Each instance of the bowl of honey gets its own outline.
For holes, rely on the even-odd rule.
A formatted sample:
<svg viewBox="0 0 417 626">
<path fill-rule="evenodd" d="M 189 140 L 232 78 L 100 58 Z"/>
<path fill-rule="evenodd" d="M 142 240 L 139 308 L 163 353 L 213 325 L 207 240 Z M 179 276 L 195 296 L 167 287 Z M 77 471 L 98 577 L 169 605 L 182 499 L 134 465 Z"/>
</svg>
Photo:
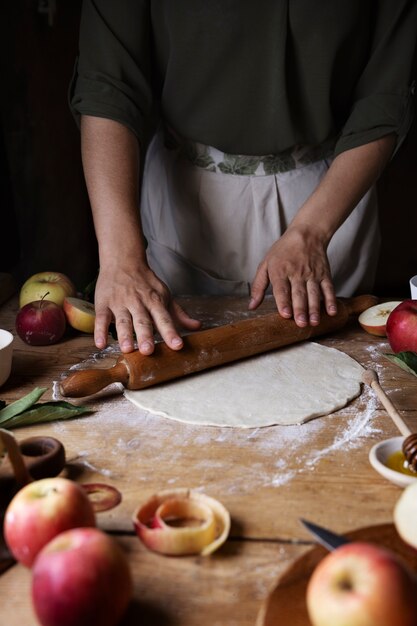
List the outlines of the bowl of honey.
<svg viewBox="0 0 417 626">
<path fill-rule="evenodd" d="M 398 436 L 383 441 L 376 444 L 372 447 L 369 453 L 369 460 L 374 469 L 382 476 L 398 486 L 405 487 L 417 481 L 417 472 L 410 469 L 402 451 L 402 444 L 404 440 L 404 436 Z"/>
</svg>

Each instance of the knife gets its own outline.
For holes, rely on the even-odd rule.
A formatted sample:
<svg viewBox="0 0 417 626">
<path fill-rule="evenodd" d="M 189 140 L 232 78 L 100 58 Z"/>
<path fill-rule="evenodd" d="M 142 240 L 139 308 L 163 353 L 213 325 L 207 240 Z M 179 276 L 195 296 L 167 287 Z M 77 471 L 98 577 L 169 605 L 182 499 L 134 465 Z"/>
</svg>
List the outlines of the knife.
<svg viewBox="0 0 417 626">
<path fill-rule="evenodd" d="M 318 541 L 318 542 L 328 550 L 331 551 L 345 544 L 349 543 L 349 539 L 342 535 L 337 534 L 327 529 L 301 518 L 300 521 L 305 527 Z"/>
</svg>

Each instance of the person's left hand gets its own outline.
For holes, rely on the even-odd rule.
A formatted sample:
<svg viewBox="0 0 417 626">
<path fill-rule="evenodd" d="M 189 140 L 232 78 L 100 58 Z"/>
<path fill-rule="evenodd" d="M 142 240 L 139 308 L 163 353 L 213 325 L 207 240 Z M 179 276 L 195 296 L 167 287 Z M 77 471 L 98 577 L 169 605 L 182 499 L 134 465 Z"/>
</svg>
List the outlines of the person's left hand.
<svg viewBox="0 0 417 626">
<path fill-rule="evenodd" d="M 310 230 L 290 227 L 273 245 L 259 266 L 251 287 L 251 299 L 249 305 L 250 310 L 257 308 L 262 301 L 267 287 L 271 284 L 278 311 L 285 318 L 293 317 L 298 327 L 304 327 L 310 324 L 314 326 L 318 325 L 320 320 L 320 305 L 323 298 L 326 312 L 330 315 L 335 315 L 337 311 L 337 304 L 324 242 L 318 233 L 314 233 Z"/>
</svg>

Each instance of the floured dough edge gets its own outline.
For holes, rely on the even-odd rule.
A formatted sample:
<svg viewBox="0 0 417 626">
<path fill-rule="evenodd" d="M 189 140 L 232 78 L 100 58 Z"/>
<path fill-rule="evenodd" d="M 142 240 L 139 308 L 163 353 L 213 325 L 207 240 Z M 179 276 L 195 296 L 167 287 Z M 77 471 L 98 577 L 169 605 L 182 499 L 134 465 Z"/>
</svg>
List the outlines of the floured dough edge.
<svg viewBox="0 0 417 626">
<path fill-rule="evenodd" d="M 339 350 L 313 342 L 303 342 L 295 345 L 259 355 L 194 374 L 172 381 L 138 391 L 125 390 L 124 394 L 127 399 L 140 409 L 153 415 L 184 423 L 203 426 L 212 426 L 232 428 L 259 428 L 280 425 L 299 425 L 321 416 L 329 415 L 345 407 L 350 402 L 360 395 L 362 376 L 364 369 L 360 364 L 347 354 Z M 225 368 L 232 368 L 236 369 L 240 366 L 247 366 L 250 362 L 255 369 L 259 361 L 264 358 L 270 357 L 274 358 L 292 352 L 312 349 L 321 351 L 330 357 L 339 360 L 339 365 L 344 361 L 345 367 L 355 375 L 348 379 L 350 389 L 342 396 L 332 402 L 331 407 L 327 404 L 321 408 L 311 410 L 300 419 L 296 419 L 283 415 L 271 415 L 269 419 L 265 417 L 262 421 L 256 420 L 233 423 L 230 419 L 230 413 L 223 418 L 212 419 L 209 414 L 196 419 L 188 415 L 181 414 L 176 407 L 173 414 L 158 408 L 158 390 L 166 391 L 170 387 L 174 396 L 178 396 L 179 384 L 187 391 L 192 381 L 200 380 L 202 390 L 204 387 L 204 379 L 208 376 L 219 376 L 219 381 L 223 380 Z M 181 403 L 190 405 L 198 402 L 198 398 L 187 397 Z M 152 395 L 152 403 L 148 401 L 149 391 Z M 233 400 L 229 410 L 233 413 Z M 178 402 L 178 397 L 173 403 Z"/>
</svg>

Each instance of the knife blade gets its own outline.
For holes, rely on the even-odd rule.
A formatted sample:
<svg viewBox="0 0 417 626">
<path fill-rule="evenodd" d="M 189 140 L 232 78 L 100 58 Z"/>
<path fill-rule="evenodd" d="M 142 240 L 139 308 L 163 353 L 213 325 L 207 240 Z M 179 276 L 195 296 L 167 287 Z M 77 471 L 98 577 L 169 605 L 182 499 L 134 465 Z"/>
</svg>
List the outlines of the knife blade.
<svg viewBox="0 0 417 626">
<path fill-rule="evenodd" d="M 345 544 L 349 543 L 349 541 L 345 536 L 337 534 L 327 529 L 302 518 L 300 520 L 305 527 L 317 540 L 320 544 L 328 550 L 331 551 Z"/>
</svg>

